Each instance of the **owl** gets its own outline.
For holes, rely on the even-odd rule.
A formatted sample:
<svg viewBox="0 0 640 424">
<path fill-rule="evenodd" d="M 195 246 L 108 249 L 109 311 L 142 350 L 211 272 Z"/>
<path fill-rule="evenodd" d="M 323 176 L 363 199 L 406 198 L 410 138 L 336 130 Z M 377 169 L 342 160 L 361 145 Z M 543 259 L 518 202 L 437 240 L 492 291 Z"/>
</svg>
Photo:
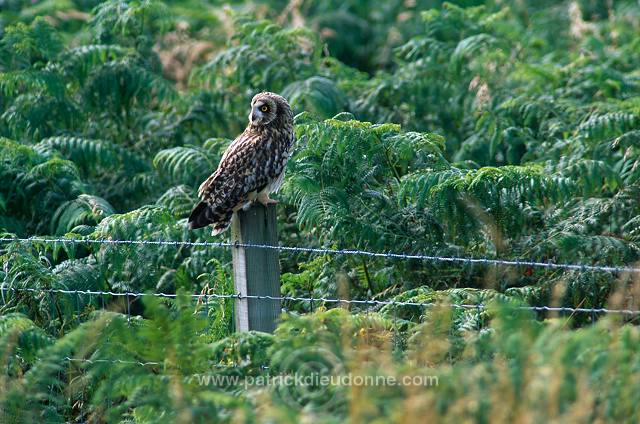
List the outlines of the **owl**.
<svg viewBox="0 0 640 424">
<path fill-rule="evenodd" d="M 201 201 L 194 209 L 189 217 L 189 229 L 196 229 L 212 224 L 213 228 L 212 234 L 216 235 L 224 231 L 229 227 L 233 213 L 257 201 L 265 205 L 276 202 L 269 198 L 269 194 L 278 190 L 282 184 L 286 167 L 295 139 L 292 110 L 286 99 L 279 95 L 269 92 L 256 94 L 252 99 L 248 126 L 228 147 L 224 153 L 216 171 L 201 184 L 198 191 Z"/>
</svg>

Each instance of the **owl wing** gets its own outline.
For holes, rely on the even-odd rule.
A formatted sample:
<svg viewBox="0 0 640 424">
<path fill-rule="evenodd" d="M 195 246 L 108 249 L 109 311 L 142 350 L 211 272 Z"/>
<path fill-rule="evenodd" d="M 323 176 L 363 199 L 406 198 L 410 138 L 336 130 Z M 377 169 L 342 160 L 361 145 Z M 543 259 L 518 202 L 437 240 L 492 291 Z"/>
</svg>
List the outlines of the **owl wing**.
<svg viewBox="0 0 640 424">
<path fill-rule="evenodd" d="M 225 152 L 216 171 L 206 180 L 200 186 L 198 193 L 201 198 L 211 204 L 216 204 L 225 200 L 234 207 L 244 202 L 249 193 L 264 187 L 272 176 L 268 169 L 268 163 L 264 140 L 262 134 L 248 134 L 244 133 L 231 143 Z"/>
<path fill-rule="evenodd" d="M 248 201 L 249 192 L 262 190 L 269 182 L 270 178 L 268 155 L 268 143 L 264 142 L 262 134 L 246 131 L 231 143 L 225 152 L 216 171 L 199 186 L 198 194 L 202 201 L 196 207 L 189 218 L 189 225 L 191 229 L 200 228 L 210 224 L 214 226 L 213 234 L 224 231 L 229 225 L 234 209 L 242 205 Z"/>
</svg>

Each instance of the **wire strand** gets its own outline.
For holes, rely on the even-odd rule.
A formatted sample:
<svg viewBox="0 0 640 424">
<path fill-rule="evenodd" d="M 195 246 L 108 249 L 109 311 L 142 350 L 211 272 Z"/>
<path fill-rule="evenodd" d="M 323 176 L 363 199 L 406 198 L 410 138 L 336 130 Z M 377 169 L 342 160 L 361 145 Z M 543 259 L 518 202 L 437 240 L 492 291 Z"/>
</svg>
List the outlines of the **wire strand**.
<svg viewBox="0 0 640 424">
<path fill-rule="evenodd" d="M 499 265 L 521 267 L 537 267 L 551 269 L 561 269 L 579 271 L 595 271 L 617 273 L 640 273 L 640 268 L 628 266 L 605 266 L 581 264 L 543 262 L 517 259 L 513 260 L 499 259 L 446 256 L 376 252 L 354 249 L 339 249 L 281 246 L 247 243 L 209 242 L 198 242 L 173 240 L 121 240 L 99 239 L 51 238 L 33 237 L 31 238 L 0 238 L 0 243 L 18 242 L 23 243 L 51 243 L 74 244 L 121 245 L 166 246 L 178 247 L 180 246 L 197 247 L 230 248 L 246 248 L 265 249 L 292 252 L 338 255 L 349 255 L 397 259 L 472 264 Z"/>
<path fill-rule="evenodd" d="M 473 310 L 486 310 L 487 306 L 483 304 L 465 304 L 426 302 L 420 302 L 385 300 L 368 300 L 315 297 L 276 296 L 258 295 L 206 293 L 208 294 L 191 294 L 187 296 L 196 299 L 249 299 L 279 301 L 316 302 L 363 305 L 368 306 L 392 306 L 445 307 Z M 177 298 L 178 294 L 145 292 L 124 292 L 81 290 L 47 289 L 16 287 L 6 287 L 0 286 L 0 292 L 12 291 L 17 292 L 52 293 L 79 295 L 92 295 L 122 297 L 142 297 L 149 296 L 163 298 Z M 635 316 L 640 315 L 640 310 L 599 308 L 563 307 L 546 306 L 514 306 L 515 309 L 543 312 L 586 313 L 618 314 Z"/>
<path fill-rule="evenodd" d="M 136 365 L 143 366 L 158 366 L 165 364 L 161 362 L 149 361 L 145 362 L 117 359 L 100 359 L 78 358 L 74 358 L 67 356 L 62 359 L 69 362 L 76 362 L 92 364 L 100 363 L 119 364 Z M 221 364 L 212 364 L 211 367 L 218 369 L 232 369 L 239 368 L 239 364 L 231 364 L 227 365 Z M 268 370 L 269 366 L 261 365 L 258 367 L 262 370 Z"/>
</svg>

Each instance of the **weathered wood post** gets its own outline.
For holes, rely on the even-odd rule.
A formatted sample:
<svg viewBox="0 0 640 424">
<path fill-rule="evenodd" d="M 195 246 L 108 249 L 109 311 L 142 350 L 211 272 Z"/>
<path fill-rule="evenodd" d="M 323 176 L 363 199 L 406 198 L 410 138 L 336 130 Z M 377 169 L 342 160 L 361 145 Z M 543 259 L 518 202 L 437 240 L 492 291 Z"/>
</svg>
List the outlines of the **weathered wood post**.
<svg viewBox="0 0 640 424">
<path fill-rule="evenodd" d="M 235 292 L 244 295 L 252 295 L 280 297 L 280 283 L 279 252 L 275 249 L 237 247 L 232 247 Z M 278 243 L 276 225 L 276 205 L 269 205 L 265 207 L 259 204 L 255 204 L 247 211 L 240 211 L 234 215 L 231 228 L 231 243 L 236 244 L 259 244 L 276 246 Z M 240 298 L 235 300 L 235 323 L 236 331 L 243 331 L 256 330 L 266 332 L 272 332 L 276 327 L 276 323 L 281 311 L 281 300 L 265 299 L 252 299 Z"/>
</svg>

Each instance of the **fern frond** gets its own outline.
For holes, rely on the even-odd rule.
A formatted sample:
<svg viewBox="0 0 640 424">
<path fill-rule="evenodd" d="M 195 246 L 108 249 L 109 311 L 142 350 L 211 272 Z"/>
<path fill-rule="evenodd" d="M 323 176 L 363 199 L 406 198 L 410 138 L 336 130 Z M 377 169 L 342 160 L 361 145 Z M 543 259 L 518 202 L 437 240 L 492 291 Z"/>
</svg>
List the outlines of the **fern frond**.
<svg viewBox="0 0 640 424">
<path fill-rule="evenodd" d="M 5 96 L 10 98 L 26 92 L 35 92 L 44 93 L 55 98 L 61 98 L 65 93 L 64 81 L 59 74 L 48 69 L 42 70 L 23 70 L 10 72 L 0 73 L 0 92 Z"/>
<path fill-rule="evenodd" d="M 41 61 L 46 62 L 55 58 L 62 49 L 62 41 L 60 36 L 52 25 L 43 17 L 37 17 L 30 25 L 20 22 L 7 28 L 3 36 L 2 40 L 15 61 L 21 62 L 29 65 L 34 62 Z"/>
<path fill-rule="evenodd" d="M 635 115 L 627 113 L 617 112 L 600 115 L 595 115 L 591 117 L 577 128 L 577 134 L 583 137 L 588 141 L 597 141 L 607 139 L 612 139 L 620 136 L 624 133 L 638 126 L 638 120 Z"/>
<path fill-rule="evenodd" d="M 50 137 L 42 140 L 34 146 L 34 149 L 45 157 L 51 157 L 54 153 L 58 153 L 63 157 L 72 161 L 78 166 L 86 172 L 90 170 L 94 170 L 99 166 L 103 168 L 108 168 L 112 170 L 119 167 L 135 172 L 139 172 L 147 169 L 146 161 L 140 156 L 128 149 L 123 148 L 110 142 L 102 140 L 97 140 L 75 137 Z"/>
<path fill-rule="evenodd" d="M 185 184 L 195 188 L 211 173 L 215 170 L 216 164 L 211 160 L 211 156 L 205 149 L 194 146 L 176 147 L 158 152 L 153 161 L 153 165 L 159 173 L 167 178 L 174 184 Z"/>
<path fill-rule="evenodd" d="M 156 204 L 162 206 L 167 209 L 172 211 L 177 218 L 183 218 L 187 217 L 197 201 L 197 194 L 193 189 L 185 185 L 179 185 L 169 189 L 157 200 Z"/>
<path fill-rule="evenodd" d="M 87 224 L 92 225 L 98 224 L 102 219 L 115 213 L 114 209 L 106 200 L 96 196 L 81 194 L 77 199 L 66 202 L 59 207 L 54 214 L 51 223 L 51 233 L 61 235 L 71 231 L 74 227 Z"/>
<path fill-rule="evenodd" d="M 460 72 L 460 69 L 464 60 L 470 57 L 477 55 L 480 50 L 491 46 L 497 42 L 497 39 L 490 35 L 485 33 L 470 36 L 464 39 L 459 42 L 451 55 L 451 63 L 456 72 Z"/>
<path fill-rule="evenodd" d="M 288 85 L 282 90 L 282 94 L 289 101 L 295 112 L 299 112 L 306 111 L 314 114 L 321 118 L 327 118 L 332 117 L 345 109 L 347 103 L 347 99 L 336 84 L 329 79 L 324 77 L 315 76 L 305 80 L 294 82 Z"/>
<path fill-rule="evenodd" d="M 63 52 L 58 60 L 64 70 L 65 75 L 72 78 L 77 81 L 80 86 L 82 86 L 92 71 L 99 66 L 111 61 L 118 60 L 133 54 L 134 50 L 117 45 L 94 44 L 90 45 L 85 45 L 73 48 Z"/>
<path fill-rule="evenodd" d="M 0 353 L 0 364 L 2 364 L 6 374 L 14 376 L 23 372 L 27 365 L 33 364 L 38 356 L 39 350 L 53 343 L 53 339 L 49 336 L 23 313 L 6 313 L 0 316 Z"/>
<path fill-rule="evenodd" d="M 131 109 L 136 105 L 147 104 L 152 101 L 165 102 L 175 97 L 175 90 L 164 79 L 142 66 L 134 60 L 127 58 L 108 62 L 92 71 L 82 89 L 83 95 L 91 109 L 102 112 L 108 106 L 115 115 Z"/>
<path fill-rule="evenodd" d="M 100 3 L 95 9 L 90 23 L 96 32 L 98 40 L 107 41 L 114 37 L 137 37 L 153 33 L 162 33 L 170 27 L 172 20 L 172 16 L 166 4 L 160 1 L 152 0 L 146 0 L 141 2 L 129 1 L 110 0 Z"/>
</svg>

